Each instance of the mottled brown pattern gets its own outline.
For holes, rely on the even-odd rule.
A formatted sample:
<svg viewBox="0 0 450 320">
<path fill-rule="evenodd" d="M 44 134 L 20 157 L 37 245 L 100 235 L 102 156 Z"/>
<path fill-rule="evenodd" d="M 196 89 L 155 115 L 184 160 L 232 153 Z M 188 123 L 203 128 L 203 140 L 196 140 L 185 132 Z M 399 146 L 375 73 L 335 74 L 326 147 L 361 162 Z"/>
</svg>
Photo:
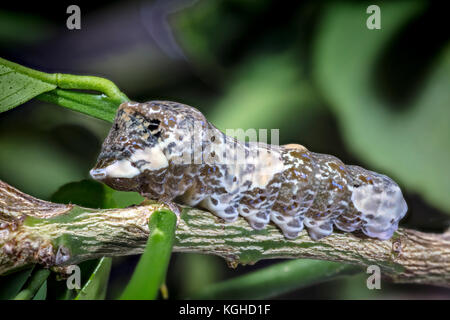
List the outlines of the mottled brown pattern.
<svg viewBox="0 0 450 320">
<path fill-rule="evenodd" d="M 305 225 L 313 239 L 319 239 L 332 233 L 334 227 L 347 232 L 361 230 L 369 236 L 383 239 L 391 236 L 406 211 L 406 204 L 397 185 L 386 176 L 355 166 L 347 166 L 334 156 L 314 153 L 299 145 L 274 146 L 258 142 L 243 143 L 225 135 L 212 125 L 197 109 L 179 103 L 163 101 L 154 101 L 146 103 L 127 102 L 121 105 L 111 130 L 103 145 L 97 164 L 91 172 L 93 177 L 118 190 L 137 191 L 149 198 L 166 202 L 176 209 L 172 201 L 207 209 L 228 222 L 234 221 L 240 215 L 246 218 L 254 229 L 263 229 L 271 220 L 279 227 L 287 238 L 296 238 Z"/>
</svg>

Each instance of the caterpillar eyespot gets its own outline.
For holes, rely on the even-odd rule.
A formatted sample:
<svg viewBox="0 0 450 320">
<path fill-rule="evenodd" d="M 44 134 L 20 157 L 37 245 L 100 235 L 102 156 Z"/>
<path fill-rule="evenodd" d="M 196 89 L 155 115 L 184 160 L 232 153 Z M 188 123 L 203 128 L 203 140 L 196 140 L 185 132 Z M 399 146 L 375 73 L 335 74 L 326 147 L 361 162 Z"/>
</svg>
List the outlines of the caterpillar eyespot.
<svg viewBox="0 0 450 320">
<path fill-rule="evenodd" d="M 195 108 L 178 103 L 165 101 L 153 101 L 146 103 L 126 102 L 119 107 L 112 129 L 104 142 L 96 165 L 91 171 L 91 176 L 117 190 L 136 191 L 150 199 L 174 201 L 206 209 L 228 222 L 236 220 L 239 215 L 244 217 L 253 229 L 263 229 L 271 221 L 279 227 L 287 239 L 294 239 L 306 227 L 311 238 L 316 240 L 331 234 L 334 228 L 347 232 L 360 230 L 368 236 L 384 240 L 392 236 L 407 211 L 407 205 L 397 184 L 388 177 L 356 166 L 346 165 L 334 156 L 311 152 L 303 146 L 292 144 L 282 146 L 270 145 L 259 142 L 241 142 L 224 134 L 216 128 Z"/>
</svg>

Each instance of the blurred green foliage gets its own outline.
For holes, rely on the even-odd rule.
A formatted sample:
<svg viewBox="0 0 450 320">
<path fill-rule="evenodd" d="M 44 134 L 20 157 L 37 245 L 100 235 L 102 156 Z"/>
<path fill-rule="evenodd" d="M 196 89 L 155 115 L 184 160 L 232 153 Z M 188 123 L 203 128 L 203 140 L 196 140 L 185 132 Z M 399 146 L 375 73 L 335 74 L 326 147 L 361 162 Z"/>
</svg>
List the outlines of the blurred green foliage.
<svg viewBox="0 0 450 320">
<path fill-rule="evenodd" d="M 396 2 L 383 5 L 382 32 L 374 32 L 365 28 L 359 28 L 364 22 L 364 17 L 360 13 L 364 6 L 345 4 L 334 4 L 327 7 L 316 41 L 314 54 L 315 75 L 320 88 L 339 120 L 347 146 L 375 169 L 389 171 L 408 190 L 420 193 L 432 204 L 450 214 L 450 171 L 448 167 L 450 162 L 450 149 L 449 145 L 450 129 L 448 121 L 450 117 L 450 47 L 447 43 L 434 59 L 429 74 L 417 92 L 410 92 L 415 98 L 404 110 L 398 111 L 377 91 L 375 74 L 378 60 L 389 47 L 389 42 L 395 41 L 401 28 L 424 9 L 423 2 Z"/>
<path fill-rule="evenodd" d="M 30 267 L 20 271 L 18 271 L 10 275 L 0 278 L 0 300 L 12 299 L 18 294 L 29 278 L 34 268 Z"/>
<path fill-rule="evenodd" d="M 5 47 L 13 45 L 22 46 L 40 42 L 50 37 L 54 31 L 52 24 L 41 17 L 34 15 L 8 11 L 0 11 L 0 40 L 1 38 L 0 46 Z"/>
<path fill-rule="evenodd" d="M 302 260 L 294 260 L 276 264 L 240 277 L 236 277 L 230 280 L 208 286 L 194 294 L 191 298 L 196 299 L 264 299 L 276 297 L 291 291 L 341 277 L 350 275 L 361 272 L 361 268 L 353 265 L 345 265 L 335 262 L 311 260 L 304 259 Z"/>
<path fill-rule="evenodd" d="M 47 282 L 45 281 L 41 286 L 37 292 L 32 299 L 33 300 L 46 300 L 47 294 Z"/>
<path fill-rule="evenodd" d="M 41 291 L 46 287 L 46 281 L 50 274 L 50 270 L 42 268 L 38 268 L 40 269 L 34 271 L 27 282 L 18 294 L 14 298 L 14 300 L 28 300 L 32 299 L 37 295 L 38 295 L 37 299 L 41 299 L 41 297 L 45 294 Z"/>
</svg>

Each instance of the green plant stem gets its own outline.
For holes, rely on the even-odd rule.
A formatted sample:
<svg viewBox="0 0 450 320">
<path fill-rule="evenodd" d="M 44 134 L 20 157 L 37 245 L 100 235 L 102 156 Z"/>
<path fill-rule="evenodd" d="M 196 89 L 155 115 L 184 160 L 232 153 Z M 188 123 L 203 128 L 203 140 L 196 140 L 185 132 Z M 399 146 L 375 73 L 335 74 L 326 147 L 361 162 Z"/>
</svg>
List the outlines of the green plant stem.
<svg viewBox="0 0 450 320">
<path fill-rule="evenodd" d="M 391 239 L 382 241 L 352 233 L 335 232 L 329 236 L 314 242 L 304 230 L 296 239 L 287 240 L 272 223 L 263 230 L 253 230 L 245 219 L 241 217 L 233 223 L 225 223 L 209 212 L 196 209 L 184 208 L 175 233 L 174 252 L 189 252 L 218 255 L 226 259 L 231 266 L 254 263 L 262 259 L 280 258 L 325 260 L 363 266 L 378 265 L 381 269 L 383 275 L 396 282 L 431 284 L 450 287 L 450 231 L 442 234 L 425 233 L 400 227 Z M 97 258 L 138 254 L 150 249 L 146 244 L 154 238 L 149 239 L 149 219 L 153 213 L 166 208 L 164 204 L 156 203 L 134 206 L 122 209 L 89 209 L 70 204 L 56 204 L 34 198 L 0 181 L 0 275 L 34 264 L 40 264 L 47 267 L 77 264 L 83 261 Z M 161 269 L 155 270 L 149 268 L 140 272 L 160 274 L 154 283 L 161 283 Z M 148 253 L 157 259 L 164 261 L 169 258 L 163 255 L 159 256 L 156 252 Z M 161 233 L 164 237 L 170 233 Z"/>
<path fill-rule="evenodd" d="M 226 281 L 211 285 L 192 296 L 191 299 L 265 299 L 273 297 L 315 284 L 338 278 L 338 277 L 350 275 L 361 272 L 361 268 L 354 265 L 347 265 L 339 263 L 326 261 L 308 260 L 296 260 L 284 262 L 238 277 Z"/>
<path fill-rule="evenodd" d="M 149 228 L 150 232 L 146 248 L 133 274 L 132 278 L 128 284 L 121 297 L 122 300 L 153 300 L 157 298 L 159 289 L 163 283 L 165 278 L 175 237 L 176 215 L 172 212 L 168 210 L 158 210 L 152 214 L 149 220 Z"/>
<path fill-rule="evenodd" d="M 28 300 L 32 299 L 37 292 L 41 287 L 42 285 L 47 279 L 50 274 L 50 270 L 46 269 L 39 269 L 30 278 L 28 286 L 17 294 L 14 300 Z"/>
<path fill-rule="evenodd" d="M 67 89 L 76 89 L 93 90 L 101 92 L 106 94 L 110 98 L 114 101 L 121 103 L 129 100 L 125 94 L 121 92 L 115 84 L 111 81 L 107 79 L 102 78 L 93 76 L 83 76 L 67 74 L 62 74 L 58 73 L 54 74 L 56 78 L 56 83 L 60 88 Z"/>
<path fill-rule="evenodd" d="M 125 101 L 129 100 L 127 96 L 119 90 L 119 89 L 111 80 L 93 76 L 84 76 L 67 74 L 55 73 L 51 74 L 35 70 L 4 59 L 0 57 L 0 64 L 11 69 L 15 72 L 46 83 L 57 86 L 62 89 L 75 89 L 99 91 L 103 93 L 113 102 L 117 105 Z"/>
</svg>

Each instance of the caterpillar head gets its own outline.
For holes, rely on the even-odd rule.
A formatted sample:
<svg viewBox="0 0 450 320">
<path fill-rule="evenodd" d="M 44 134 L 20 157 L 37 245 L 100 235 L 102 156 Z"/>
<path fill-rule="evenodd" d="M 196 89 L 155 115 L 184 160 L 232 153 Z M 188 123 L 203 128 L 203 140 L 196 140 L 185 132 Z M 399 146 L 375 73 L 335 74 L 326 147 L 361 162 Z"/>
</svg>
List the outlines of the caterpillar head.
<svg viewBox="0 0 450 320">
<path fill-rule="evenodd" d="M 160 101 L 153 101 L 146 103 L 125 102 L 119 107 L 113 124 L 107 137 L 104 142 L 96 164 L 90 173 L 93 178 L 105 183 L 114 189 L 128 191 L 142 191 L 143 185 L 153 178 L 163 179 L 171 163 L 189 161 L 192 152 L 189 152 L 199 130 L 199 126 L 207 126 L 207 122 L 203 115 L 196 109 L 179 103 Z"/>
</svg>

